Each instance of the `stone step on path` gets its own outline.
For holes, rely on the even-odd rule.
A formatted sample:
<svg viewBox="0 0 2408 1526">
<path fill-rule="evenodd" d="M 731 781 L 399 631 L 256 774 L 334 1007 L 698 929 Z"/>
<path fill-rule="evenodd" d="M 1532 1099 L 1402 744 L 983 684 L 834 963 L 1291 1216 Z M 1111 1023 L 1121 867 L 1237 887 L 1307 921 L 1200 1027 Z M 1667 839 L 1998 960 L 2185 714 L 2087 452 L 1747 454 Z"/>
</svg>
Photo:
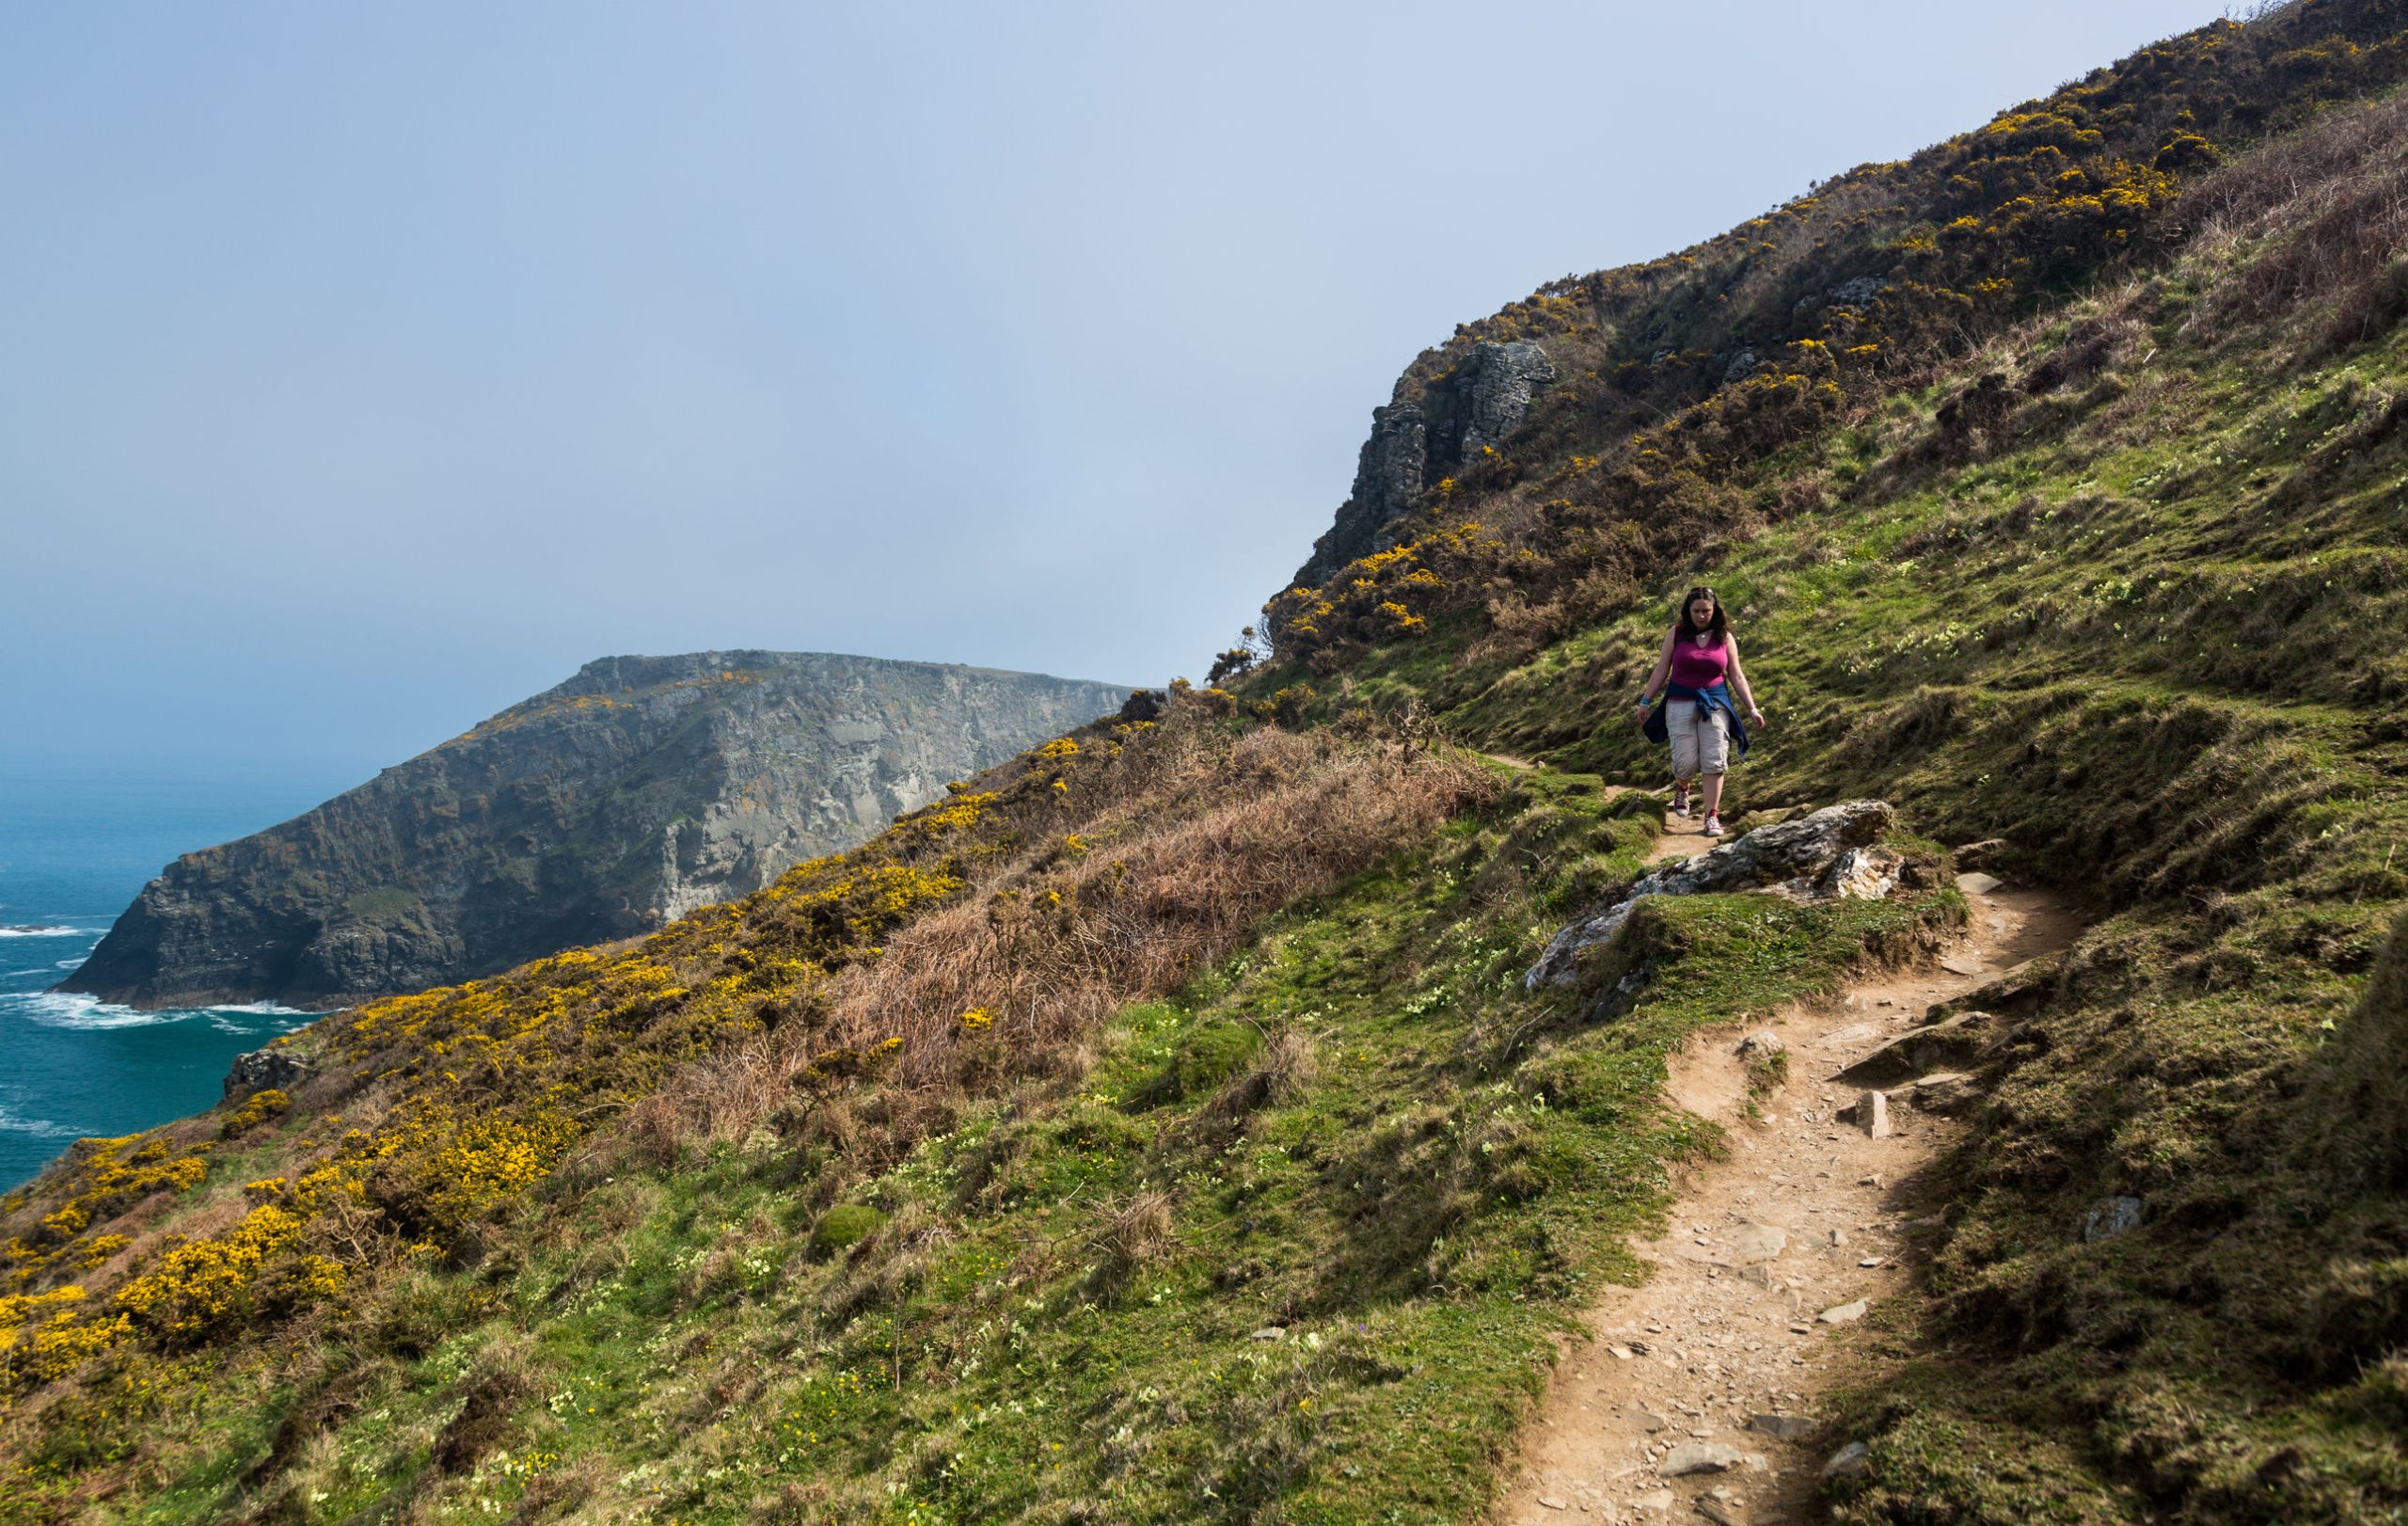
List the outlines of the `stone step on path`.
<svg viewBox="0 0 2408 1526">
<path fill-rule="evenodd" d="M 1664 1236 L 1635 1248 L 1656 1267 L 1645 1286 L 1609 1291 L 1582 1315 L 1595 1339 L 1567 1348 L 1491 1518 L 1506 1526 L 1535 1522 L 1801 1521 L 1825 1468 L 1854 1439 L 1830 1432 L 1820 1418 L 1823 1399 L 1841 1384 L 1878 1380 L 1862 1327 L 1913 1290 L 1910 1276 L 1925 1211 L 1900 1190 L 1955 1137 L 1969 1079 L 1959 1074 L 1927 1093 L 1949 1099 L 1947 1111 L 1916 1107 L 1914 1086 L 1828 1081 L 1904 1034 L 1929 1010 L 2071 939 L 2079 923 L 2050 897 L 1968 876 L 1959 881 L 1973 907 L 1971 937 L 1947 956 L 1958 969 L 1925 969 L 1864 981 L 1829 1004 L 1777 1013 L 1770 1029 L 1791 1048 L 1790 1083 L 1748 1121 L 1740 1031 L 1697 1034 L 1674 1059 L 1668 1096 L 1727 1128 L 1732 1152 L 1687 1180 Z M 1881 1094 L 1885 1133 L 1851 1121 L 1869 1089 Z M 1838 1465 L 1861 1466 L 1861 1451 Z"/>
</svg>

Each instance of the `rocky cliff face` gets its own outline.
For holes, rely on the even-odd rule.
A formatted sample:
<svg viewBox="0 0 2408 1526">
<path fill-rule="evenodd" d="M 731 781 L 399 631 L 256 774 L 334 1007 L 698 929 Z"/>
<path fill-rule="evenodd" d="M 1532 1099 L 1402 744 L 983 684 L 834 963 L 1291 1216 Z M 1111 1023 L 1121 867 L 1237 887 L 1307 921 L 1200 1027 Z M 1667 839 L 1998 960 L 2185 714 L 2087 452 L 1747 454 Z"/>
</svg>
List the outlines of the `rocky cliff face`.
<svg viewBox="0 0 2408 1526">
<path fill-rule="evenodd" d="M 1523 419 L 1538 391 L 1555 379 L 1555 367 L 1545 350 L 1534 342 L 1472 343 L 1455 367 L 1418 387 L 1411 374 L 1400 381 L 1389 405 L 1374 409 L 1372 431 L 1360 451 L 1353 489 L 1330 531 L 1317 540 L 1312 556 L 1291 581 L 1307 587 L 1323 581 L 1349 562 L 1383 546 L 1383 531 L 1410 512 L 1427 485 L 1444 479 L 1468 457 L 1496 445 Z"/>
<path fill-rule="evenodd" d="M 963 667 L 831 655 L 746 651 L 610 659 L 297 819 L 237 842 L 182 856 L 149 885 L 62 989 L 150 1008 L 264 998 L 325 1007 L 492 974 L 564 947 L 642 933 L 698 906 L 754 891 L 797 861 L 859 844 L 897 815 L 943 796 L 946 784 L 1120 706 L 1129 691 L 1110 685 Z"/>
</svg>

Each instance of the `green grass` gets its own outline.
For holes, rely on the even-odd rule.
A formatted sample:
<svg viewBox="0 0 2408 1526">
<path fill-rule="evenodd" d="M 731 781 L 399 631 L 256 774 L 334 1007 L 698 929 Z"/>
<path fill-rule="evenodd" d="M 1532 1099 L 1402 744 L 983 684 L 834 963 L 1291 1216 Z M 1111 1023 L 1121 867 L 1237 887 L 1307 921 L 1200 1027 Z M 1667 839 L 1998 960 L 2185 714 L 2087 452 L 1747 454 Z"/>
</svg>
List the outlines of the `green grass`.
<svg viewBox="0 0 2408 1526">
<path fill-rule="evenodd" d="M 800 1097 L 750 1137 L 663 1163 L 631 1151 L 581 1151 L 513 1208 L 317 1322 L 113 1364 L 13 1415 L 0 1521 L 586 1519 L 878 1521 L 1467 1521 L 1483 1511 L 1558 1340 L 1601 1286 L 1645 1275 L 1628 1247 L 1660 1221 L 1674 1168 L 1721 1142 L 1659 1099 L 1670 1053 L 1697 1035 L 1829 990 L 1857 962 L 1910 956 L 1966 914 L 1953 892 L 1807 909 L 1755 896 L 1650 901 L 1578 990 L 1526 994 L 1516 978 L 1556 927 L 1641 870 L 1653 803 L 1604 788 L 1662 779 L 1626 715 L 1678 590 L 1709 580 L 1732 605 L 1771 729 L 1731 783 L 1737 811 L 1877 794 L 1900 805 L 1914 849 L 2001 836 L 2007 872 L 2054 885 L 2096 918 L 2076 948 L 1992 988 L 2002 1020 L 1965 1139 L 1925 1184 L 1942 1210 L 1913 1305 L 1871 1331 L 1882 1380 L 1840 1399 L 1840 1428 L 1870 1442 L 1870 1467 L 1825 1502 L 1849 1521 L 2368 1520 L 2408 1515 L 2408 921 L 2407 693 L 2408 331 L 2341 350 L 2308 341 L 2320 310 L 2206 322 L 2277 247 L 2241 241 L 2179 256 L 1852 411 L 1675 503 L 1687 528 L 1736 504 L 1820 504 L 1682 545 L 1636 601 L 1611 580 L 1518 648 L 1460 607 L 1418 640 L 1248 678 L 1242 698 L 1310 683 L 1309 719 L 1354 730 L 1418 707 L 1456 739 L 1539 765 L 1497 771 L 1497 797 L 1331 893 L 1289 905 L 1178 992 L 1114 1013 L 1073 1063 L 977 1092 L 926 1134 L 874 1073 Z M 1571 389 L 1450 509 L 1527 527 L 1572 467 Z M 1937 415 L 1988 370 L 2007 376 L 2008 419 L 1993 439 L 1949 437 Z M 2067 386 L 2026 385 L 2096 317 L 2130 321 L 2130 340 Z M 727 1034 L 678 1025 L 616 1091 L 625 1101 Z M 1050 835 L 1051 783 L 1038 771 L 1012 783 L 1013 832 Z M 2082 1225 L 2104 1197 L 2142 1198 L 2140 1229 L 2093 1244 Z M 216 1158 L 213 1182 L 269 1162 L 295 1119 Z"/>
<path fill-rule="evenodd" d="M 1667 1054 L 1699 1029 L 1833 986 L 1852 963 L 1909 948 L 1962 914 L 1954 894 L 1812 909 L 1749 896 L 1658 902 L 1634 926 L 1626 959 L 1572 993 L 1524 994 L 1518 977 L 1562 917 L 1602 885 L 1637 877 L 1654 835 L 1651 802 L 1607 799 L 1594 778 L 1547 771 L 1515 777 L 1497 804 L 1457 820 L 1424 849 L 1275 918 L 1243 952 L 1167 999 L 1124 1009 L 1084 1075 L 980 1105 L 846 1198 L 878 1218 L 848 1248 L 827 1247 L 804 1159 L 773 1144 L 560 1188 L 490 1245 L 481 1273 L 416 1272 L 340 1345 L 215 1378 L 205 1400 L 152 1421 L 144 1460 L 160 1486 L 110 1515 L 156 1522 L 222 1518 L 290 1414 L 326 1415 L 331 1439 L 303 1442 L 254 1486 L 268 1519 L 372 1519 L 411 1497 L 424 1518 L 580 1511 L 608 1518 L 960 1521 L 1003 1519 L 1456 1521 L 1478 1513 L 1573 1314 L 1604 1283 L 1641 1277 L 1627 1240 L 1657 1224 L 1673 1164 L 1718 1151 L 1716 1133 L 1658 1102 Z M 1654 973 L 1638 1002 L 1611 1022 L 1591 1014 L 1597 987 L 1641 962 Z M 501 1396 L 491 1436 L 449 1475 L 433 1459 L 467 1431 L 483 1392 Z"/>
<path fill-rule="evenodd" d="M 2371 1009 L 2367 980 L 2408 899 L 2408 731 L 2397 718 L 2408 690 L 2408 438 L 2393 399 L 2408 392 L 2408 333 L 2314 363 L 2269 364 L 2283 345 L 2258 333 L 2199 342 L 2170 304 L 2137 347 L 2155 353 L 2097 408 L 2030 405 L 2025 432 L 1996 456 L 1953 470 L 1910 464 L 1944 382 L 1784 464 L 1825 474 L 1831 504 L 1664 578 L 1663 595 L 1710 580 L 1735 611 L 1753 687 L 1777 723 L 1731 784 L 1737 808 L 1878 794 L 1944 842 L 2004 836 L 2007 867 L 2085 900 L 2101 920 L 2073 959 L 2026 991 L 2020 1040 L 1989 1066 L 1995 1097 L 1944 1172 L 1951 1224 L 1929 1272 L 1928 1319 L 1901 1336 L 1899 1375 L 1854 1402 L 1848 1424 L 1873 1440 L 1873 1470 L 1834 1500 L 1845 1520 L 2366 1519 L 2408 1511 L 2396 1350 L 2408 1337 L 2397 1268 L 2408 1229 L 2397 1192 L 2396 1067 L 2334 1064 L 2331 1050 L 2404 1020 Z M 1660 615 L 1642 607 L 1596 622 L 1523 658 L 1465 661 L 1474 628 L 1374 653 L 1354 690 L 1392 707 L 1418 700 L 1472 744 L 1640 784 L 1662 770 L 1622 711 L 1654 658 Z M 2124 1193 L 2149 1202 L 2143 1232 L 2109 1246 L 2084 1245 L 2078 1230 L 2090 1204 Z M 1967 365 L 2036 365 L 2047 343 Z"/>
</svg>

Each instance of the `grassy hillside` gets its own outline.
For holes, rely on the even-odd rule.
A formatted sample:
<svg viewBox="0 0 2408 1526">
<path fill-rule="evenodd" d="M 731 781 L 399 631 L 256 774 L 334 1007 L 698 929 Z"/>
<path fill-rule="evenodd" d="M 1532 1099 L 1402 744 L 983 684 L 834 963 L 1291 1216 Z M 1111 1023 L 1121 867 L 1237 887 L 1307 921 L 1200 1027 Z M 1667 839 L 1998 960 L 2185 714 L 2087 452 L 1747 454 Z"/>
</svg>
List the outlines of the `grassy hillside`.
<svg viewBox="0 0 2408 1526">
<path fill-rule="evenodd" d="M 2398 101 L 2338 112 L 2189 192 L 2194 232 L 2178 258 L 2009 329 L 1920 386 L 1870 401 L 1731 485 L 1801 494 L 1822 506 L 1772 528 L 1735 531 L 1657 578 L 1659 596 L 1548 641 L 1500 620 L 1461 617 L 1345 669 L 1326 707 L 1422 705 L 1486 746 L 1638 782 L 1657 769 L 1621 714 L 1652 663 L 1668 603 L 1693 579 L 1710 580 L 1738 612 L 1751 676 L 1778 728 L 1736 786 L 1741 805 L 1881 792 L 1942 841 L 2005 836 L 2013 870 L 2087 896 L 2111 916 L 2063 967 L 2031 985 L 2015 1045 L 1992 1058 L 1996 1095 L 1952 1169 L 1957 1206 L 1933 1268 L 1929 1317 L 1898 1334 L 1910 1379 L 1862 1400 L 1856 1419 L 1877 1434 L 1875 1476 L 1840 1505 L 1843 1518 L 2378 1518 L 2408 1502 L 2402 1461 L 2400 1254 L 2408 1243 L 2399 1119 L 2401 941 L 2408 616 L 2408 110 Z M 2083 1244 L 2085 1211 L 2116 1194 L 2148 1203 L 2147 1232 L 2108 1245 Z M 1995 396 L 1995 426 L 1967 435 L 1966 403 Z"/>
<path fill-rule="evenodd" d="M 341 1519 L 409 1511 L 682 1518 L 1188 1519 L 1274 1511 L 1299 1519 L 1458 1519 L 1476 1509 L 1564 1315 L 1590 1280 L 1635 1273 L 1619 1238 L 1662 1201 L 1667 1165 L 1715 1144 L 1656 1103 L 1666 1049 L 1694 1025 L 1820 987 L 1868 951 L 1902 957 L 1962 913 L 1953 892 L 1820 910 L 1706 897 L 1648 918 L 1624 954 L 1664 971 L 1620 1024 L 1584 1025 L 1581 998 L 1526 999 L 1517 976 L 1584 891 L 1636 871 L 1653 807 L 1572 776 L 1514 780 L 1386 739 L 1251 725 L 1193 693 L 1148 722 L 1042 749 L 1010 785 L 910 820 L 874 852 L 804 867 L 767 893 L 625 950 L 548 960 L 503 980 L 371 1006 L 317 1025 L 293 1046 L 322 1067 L 309 1083 L 138 1140 L 97 1142 L 16 1200 L 22 1261 L 117 1285 L 107 1296 L 15 1298 L 17 1518 Z M 179 1197 L 140 1178 L 185 1168 L 196 1178 Z"/>
<path fill-rule="evenodd" d="M 1817 506 L 1823 479 L 1776 470 L 1782 458 L 1878 400 L 1915 390 L 1977 343 L 2123 273 L 2156 268 L 2193 239 L 2208 209 L 2194 189 L 2227 156 L 2408 78 L 2408 12 L 2395 0 L 2302 0 L 2245 26 L 2223 22 L 2153 46 L 1901 162 L 1862 166 L 1715 239 L 1658 261 L 1556 282 L 1420 356 L 1399 383 L 1400 398 L 1418 397 L 1465 364 L 1481 342 L 1525 338 L 1545 345 L 1557 377 L 1510 439 L 1450 466 L 1434 459 L 1419 504 L 1322 583 L 1289 588 L 1266 607 L 1265 632 L 1282 655 L 1335 674 L 1371 645 L 1466 611 L 1513 634 L 1550 638 L 1624 606 L 1656 569 Z M 2399 316 L 2383 241 L 2344 218 L 2309 230 L 2292 278 L 2316 287 L 2337 336 L 2384 329 Z M 1949 409 L 1951 451 L 1995 437 L 2010 400 L 1978 388 Z M 2095 369 L 2088 347 L 2067 352 L 2067 380 Z"/>
<path fill-rule="evenodd" d="M 1893 364 L 1798 358 L 1678 399 L 1602 364 L 1427 504 L 1403 551 L 1274 603 L 1275 651 L 1218 690 L 1183 687 L 982 776 L 873 843 L 650 937 L 339 1015 L 290 1041 L 306 1077 L 143 1137 L 95 1142 L 8 1200 L 4 1520 L 1475 1520 L 1560 1335 L 1601 1283 L 1645 1275 L 1626 1246 L 1661 1213 L 1671 1170 L 1720 1143 L 1657 1100 L 1667 1055 L 1687 1037 L 1925 949 L 1962 915 L 1938 845 L 2001 836 L 2009 869 L 2090 901 L 2100 921 L 2074 950 L 1988 996 L 2013 1018 L 1948 1181 L 1923 1300 L 1874 1335 L 1899 1373 L 1843 1417 L 1873 1463 L 1829 1498 L 1841 1519 L 2373 1519 L 2408 1510 L 2408 1209 L 2401 1050 L 2408 1029 L 2402 621 L 2408 476 L 2408 106 L 2387 97 L 2402 8 L 2325 3 L 2194 35 L 2070 88 L 2139 137 L 2186 127 L 2142 224 Z M 1879 793 L 1901 806 L 1920 887 L 1890 901 L 1806 908 L 1750 896 L 1654 900 L 1579 990 L 1528 994 L 1517 978 L 1557 926 L 1639 868 L 1661 769 L 1625 718 L 1673 595 L 1703 578 L 1729 600 L 1774 730 L 1734 781 L 1740 809 Z M 1712 281 L 1648 269 L 1590 278 L 1630 296 L 1608 320 L 1545 330 L 1547 343 L 1648 347 Z M 1878 182 L 1924 199 L 1849 234 L 1907 270 L 1980 134 Z M 1775 313 L 1821 256 L 1778 246 L 1716 278 L 1750 313 Z M 2086 1244 L 2084 1216 L 2110 1195 L 2145 1201 L 2135 1233 Z"/>
</svg>

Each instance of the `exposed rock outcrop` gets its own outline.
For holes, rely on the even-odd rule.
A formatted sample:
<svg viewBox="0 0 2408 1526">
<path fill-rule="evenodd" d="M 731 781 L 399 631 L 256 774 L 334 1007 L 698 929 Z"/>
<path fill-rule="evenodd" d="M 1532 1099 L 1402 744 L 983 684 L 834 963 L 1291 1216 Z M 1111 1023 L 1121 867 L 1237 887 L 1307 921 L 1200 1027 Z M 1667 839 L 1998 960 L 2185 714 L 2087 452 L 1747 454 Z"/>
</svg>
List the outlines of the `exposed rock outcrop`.
<svg viewBox="0 0 2408 1526">
<path fill-rule="evenodd" d="M 2144 1200 L 2129 1196 L 2115 1196 L 2107 1199 L 2085 1215 L 2083 1232 L 2083 1241 L 2092 1243 L 2123 1235 L 2140 1227 L 2146 1216 L 2147 1205 Z"/>
<path fill-rule="evenodd" d="M 1433 426 L 1441 441 L 1434 464 L 1442 468 L 1453 466 L 1500 443 L 1528 412 L 1539 389 L 1555 379 L 1556 372 L 1545 350 L 1534 342 L 1480 344 L 1452 379 L 1430 389 Z"/>
<path fill-rule="evenodd" d="M 1669 866 L 1642 879 L 1606 908 L 1561 928 L 1525 977 L 1526 989 L 1575 981 L 1581 952 L 1611 942 L 1640 901 L 1652 896 L 1769 889 L 1798 899 L 1878 898 L 1898 883 L 1898 855 L 1868 846 L 1887 832 L 1893 820 L 1893 807 L 1879 801 L 1857 801 L 1827 807 L 1801 818 L 1757 829 L 1708 852 Z"/>
<path fill-rule="evenodd" d="M 1125 687 L 983 669 L 833 655 L 740 651 L 597 660 L 563 683 L 291 821 L 242 840 L 181 857 L 153 881 L 62 988 L 148 1008 L 270 998 L 298 1006 L 330 1006 L 492 974 L 565 947 L 640 934 L 699 906 L 754 891 L 799 860 L 858 845 L 897 815 L 941 798 L 948 783 L 1121 706 Z"/>
<path fill-rule="evenodd" d="M 1497 446 L 1524 418 L 1540 391 L 1557 378 L 1554 365 L 1542 346 L 1528 340 L 1504 343 L 1481 342 L 1471 346 L 1458 365 L 1416 389 L 1410 376 L 1400 381 L 1389 405 L 1374 409 L 1372 431 L 1361 449 L 1352 492 L 1293 582 L 1318 584 L 1353 560 L 1387 544 L 1389 528 L 1409 514 L 1427 485 L 1450 474 L 1465 461 Z"/>
<path fill-rule="evenodd" d="M 268 1088 L 289 1089 L 312 1074 L 315 1068 L 293 1049 L 272 1044 L 258 1050 L 234 1056 L 223 1084 L 224 1095 L 230 1098 L 242 1093 Z"/>
</svg>

